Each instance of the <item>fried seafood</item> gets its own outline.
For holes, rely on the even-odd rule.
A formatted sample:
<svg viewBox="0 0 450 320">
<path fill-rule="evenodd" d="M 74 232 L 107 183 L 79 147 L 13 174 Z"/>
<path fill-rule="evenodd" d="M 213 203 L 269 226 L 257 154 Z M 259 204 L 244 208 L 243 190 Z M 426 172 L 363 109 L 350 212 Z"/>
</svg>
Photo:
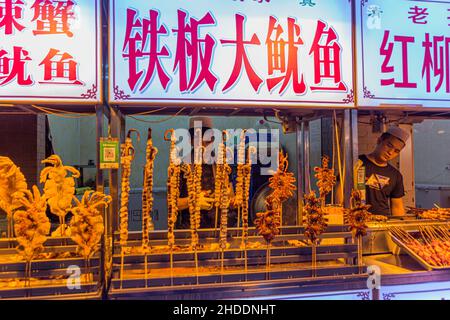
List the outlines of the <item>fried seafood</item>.
<svg viewBox="0 0 450 320">
<path fill-rule="evenodd" d="M 120 212 L 120 245 L 123 247 L 127 245 L 128 237 L 128 217 L 129 195 L 131 189 L 130 184 L 131 166 L 135 156 L 135 150 L 132 142 L 131 135 L 132 132 L 136 132 L 138 136 L 138 142 L 140 138 L 139 132 L 134 129 L 129 129 L 125 142 L 125 143 L 121 145 L 121 165 L 122 169 L 121 182 Z"/>
<path fill-rule="evenodd" d="M 51 212 L 55 215 L 59 217 L 61 227 L 61 236 L 64 236 L 66 227 L 65 222 L 65 217 L 72 207 L 72 198 L 75 193 L 75 182 L 74 178 L 79 178 L 80 174 L 79 171 L 72 167 L 63 165 L 61 158 L 57 155 L 53 155 L 41 162 L 45 164 L 49 164 L 50 166 L 43 169 L 40 175 L 40 182 L 44 184 L 44 195 L 48 202 Z M 69 172 L 73 175 L 68 176 Z"/>
<path fill-rule="evenodd" d="M 15 232 L 19 245 L 17 249 L 21 257 L 28 262 L 30 262 L 38 256 L 44 249 L 44 244 L 50 231 L 51 225 L 46 213 L 47 202 L 44 196 L 43 198 L 37 186 L 33 186 L 32 191 L 18 192 L 13 195 L 18 202 L 23 206 L 24 210 L 17 210 L 14 214 L 14 226 Z"/>
<path fill-rule="evenodd" d="M 142 199 L 142 248 L 145 253 L 149 250 L 149 232 L 154 230 L 154 226 L 151 214 L 152 214 L 154 198 L 153 197 L 154 173 L 154 164 L 156 156 L 158 152 L 157 148 L 153 146 L 153 142 L 151 133 L 151 129 L 148 129 L 148 137 L 146 151 L 146 163 L 144 169 L 144 181 Z"/>
<path fill-rule="evenodd" d="M 89 260 L 100 247 L 100 241 L 104 232 L 104 223 L 103 216 L 99 209 L 99 207 L 107 208 L 113 198 L 100 192 L 87 191 L 80 202 L 75 196 L 74 198 L 76 205 L 73 210 L 74 216 L 70 222 L 71 234 L 71 238 L 78 246 L 77 251 L 85 260 Z"/>
</svg>

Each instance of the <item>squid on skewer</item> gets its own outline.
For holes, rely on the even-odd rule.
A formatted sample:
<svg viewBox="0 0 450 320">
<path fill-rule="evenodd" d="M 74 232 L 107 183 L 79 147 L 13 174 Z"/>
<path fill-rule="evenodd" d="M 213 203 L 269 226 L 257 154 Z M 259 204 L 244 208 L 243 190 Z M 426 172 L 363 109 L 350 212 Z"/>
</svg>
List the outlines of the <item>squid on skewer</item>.
<svg viewBox="0 0 450 320">
<path fill-rule="evenodd" d="M 72 240 L 77 244 L 77 253 L 83 257 L 88 270 L 85 274 L 90 275 L 89 266 L 89 262 L 93 255 L 99 250 L 102 237 L 104 233 L 104 221 L 102 212 L 99 209 L 99 207 L 108 207 L 112 200 L 111 196 L 108 196 L 100 192 L 88 191 L 84 193 L 81 202 L 76 197 L 72 197 L 77 205 L 73 208 L 74 216 L 70 223 Z"/>
<path fill-rule="evenodd" d="M 64 166 L 61 159 L 58 155 L 53 155 L 42 161 L 42 163 L 52 165 L 43 169 L 40 175 L 40 182 L 44 183 L 44 195 L 48 202 L 50 209 L 53 214 L 58 216 L 60 220 L 61 236 L 64 236 L 66 232 L 65 217 L 72 207 L 72 198 L 75 192 L 75 182 L 74 178 L 80 178 L 80 172 L 74 168 L 69 166 Z M 72 176 L 68 177 L 68 173 L 72 173 Z"/>
<path fill-rule="evenodd" d="M 296 189 L 296 179 L 293 173 L 289 172 L 288 171 L 289 162 L 287 153 L 285 156 L 282 150 L 279 154 L 279 163 L 278 168 L 274 175 L 269 179 L 269 186 L 273 191 L 271 199 L 271 206 L 278 208 L 275 214 L 279 215 L 280 227 L 282 226 L 283 217 L 282 214 L 282 203 L 286 201 L 290 198 L 294 196 L 294 192 Z M 276 201 L 277 203 L 273 203 Z"/>
<path fill-rule="evenodd" d="M 321 202 L 322 202 L 322 206 L 325 206 L 325 201 L 326 197 L 333 189 L 336 183 L 336 177 L 332 169 L 329 168 L 329 162 L 330 160 L 328 156 L 324 156 L 322 159 L 322 163 L 321 167 L 315 167 L 314 170 L 316 172 L 315 176 L 317 180 L 317 185 L 319 189 L 319 193 Z"/>
<path fill-rule="evenodd" d="M 14 226 L 17 239 L 19 245 L 17 248 L 21 257 L 27 262 L 26 272 L 26 278 L 30 280 L 31 274 L 31 263 L 44 249 L 44 244 L 47 239 L 47 236 L 50 232 L 51 224 L 46 214 L 47 204 L 45 197 L 42 197 L 40 192 L 37 186 L 33 186 L 32 191 L 16 192 L 13 196 L 24 208 L 24 210 L 17 210 L 14 214 Z"/>
<path fill-rule="evenodd" d="M 303 210 L 306 222 L 305 229 L 305 235 L 307 239 L 311 244 L 315 245 L 318 243 L 320 235 L 326 231 L 327 225 L 327 221 L 325 217 L 325 213 L 323 212 L 321 204 L 321 199 L 317 198 L 315 193 L 311 192 L 309 195 L 305 195 L 305 205 Z"/>
<path fill-rule="evenodd" d="M 8 238 L 12 238 L 14 235 L 13 218 L 14 210 L 18 209 L 22 204 L 16 198 L 24 195 L 28 190 L 27 182 L 19 167 L 16 166 L 10 158 L 4 157 L 0 157 L 0 209 L 6 212 L 8 223 L 7 234 Z"/>
<path fill-rule="evenodd" d="M 367 223 L 371 220 L 372 214 L 368 211 L 371 206 L 363 204 L 361 194 L 361 192 L 357 190 L 353 190 L 351 196 L 351 206 L 349 210 L 347 210 L 345 219 L 347 224 L 349 224 L 354 238 L 366 235 L 368 227 Z"/>
<path fill-rule="evenodd" d="M 135 150 L 132 142 L 131 133 L 136 131 L 137 135 L 138 141 L 140 140 L 140 136 L 139 132 L 135 129 L 130 129 L 128 133 L 124 144 L 121 145 L 121 165 L 122 169 L 121 182 L 120 224 L 120 244 L 122 248 L 126 247 L 128 240 L 128 217 L 129 195 L 131 188 L 130 186 L 131 166 L 135 156 Z"/>
<path fill-rule="evenodd" d="M 245 249 L 247 247 L 249 230 L 249 220 L 248 222 L 249 214 L 249 209 L 250 187 L 251 180 L 252 160 L 252 155 L 257 151 L 255 147 L 251 146 L 248 151 L 247 161 L 243 168 L 243 179 L 244 177 L 243 186 L 243 191 L 242 216 L 242 225 L 243 229 L 242 238 L 242 245 Z"/>
<path fill-rule="evenodd" d="M 144 168 L 144 181 L 142 199 L 142 246 L 143 252 L 148 252 L 149 248 L 149 232 L 154 230 L 154 225 L 152 219 L 153 202 L 154 202 L 153 194 L 154 164 L 156 156 L 158 152 L 157 148 L 153 146 L 152 133 L 151 129 L 149 127 L 148 132 L 148 137 L 146 151 L 146 164 Z"/>
<path fill-rule="evenodd" d="M 221 148 L 226 151 L 223 154 L 223 169 L 222 184 L 220 199 L 220 227 L 219 246 L 222 250 L 222 253 L 227 247 L 228 220 L 228 215 L 230 204 L 230 181 L 229 177 L 232 171 L 227 161 L 227 152 L 231 152 L 230 150 L 225 148 L 224 142 L 226 139 L 227 133 L 225 130 L 223 133 L 224 138 L 222 142 L 223 146 Z"/>
<path fill-rule="evenodd" d="M 202 192 L 202 176 L 203 170 L 202 166 L 203 160 L 203 153 L 204 149 L 201 145 L 199 146 L 194 146 L 194 180 L 192 181 L 194 185 L 195 195 L 195 232 L 200 229 L 201 217 L 200 197 Z M 202 131 L 199 127 L 195 131 L 195 135 L 200 136 L 196 141 L 201 141 L 201 135 Z M 195 248 L 198 246 L 198 233 L 197 236 L 197 242 Z"/>
<path fill-rule="evenodd" d="M 191 241 L 191 248 L 194 249 L 198 246 L 199 242 L 198 231 L 196 217 L 196 205 L 197 197 L 196 192 L 195 173 L 190 164 L 183 164 L 181 169 L 187 181 L 188 199 L 188 204 L 190 221 Z"/>
<path fill-rule="evenodd" d="M 246 164 L 245 155 L 245 138 L 246 130 L 242 130 L 240 137 L 238 148 L 238 156 L 237 158 L 238 162 L 237 166 L 236 187 L 234 205 L 234 207 L 238 210 L 237 227 L 240 228 L 241 215 L 245 199 L 244 193 L 245 175 L 244 170 Z"/>
<path fill-rule="evenodd" d="M 169 154 L 170 159 L 169 160 L 168 174 L 167 187 L 167 195 L 168 217 L 168 243 L 170 248 L 173 249 L 175 242 L 175 236 L 174 232 L 175 226 L 178 216 L 178 201 L 180 192 L 179 188 L 180 182 L 181 164 L 181 160 L 178 155 L 178 150 L 176 146 L 177 138 L 174 129 L 166 130 L 165 136 L 165 140 L 171 142 Z"/>
<path fill-rule="evenodd" d="M 216 210 L 215 221 L 215 230 L 217 230 L 219 219 L 218 215 L 221 203 L 223 179 L 224 179 L 224 159 L 226 150 L 225 149 L 225 143 L 221 142 L 218 147 L 218 152 L 216 166 L 215 180 L 214 201 L 214 205 Z"/>
</svg>

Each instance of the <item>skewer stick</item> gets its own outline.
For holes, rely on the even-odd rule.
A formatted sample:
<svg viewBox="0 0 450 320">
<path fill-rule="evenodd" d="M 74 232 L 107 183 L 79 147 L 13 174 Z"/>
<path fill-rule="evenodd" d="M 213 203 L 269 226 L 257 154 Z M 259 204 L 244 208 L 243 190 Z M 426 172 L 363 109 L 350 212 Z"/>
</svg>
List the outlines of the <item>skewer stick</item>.
<svg viewBox="0 0 450 320">
<path fill-rule="evenodd" d="M 194 247 L 195 264 L 196 276 L 196 282 L 198 286 L 199 283 L 199 269 L 198 256 L 197 247 Z"/>
<path fill-rule="evenodd" d="M 430 242 L 429 244 L 428 240 L 423 232 L 423 228 L 419 227 L 419 231 L 423 240 L 424 240 L 425 244 L 430 245 Z"/>
<path fill-rule="evenodd" d="M 358 263 L 359 271 L 360 275 L 362 273 L 363 265 L 363 258 L 362 241 L 362 237 L 360 234 L 358 237 Z"/>
<path fill-rule="evenodd" d="M 24 287 L 27 287 L 28 285 L 29 274 L 28 270 L 29 268 L 29 261 L 27 261 L 25 265 L 25 272 Z"/>
<path fill-rule="evenodd" d="M 238 230 L 240 228 L 241 212 L 241 208 L 239 205 L 238 210 L 237 225 Z"/>
<path fill-rule="evenodd" d="M 266 280 L 270 280 L 270 243 L 267 243 L 266 252 Z"/>
<path fill-rule="evenodd" d="M 12 217 L 12 213 L 10 218 L 8 218 L 8 230 L 7 235 L 9 239 L 13 239 L 14 237 L 14 221 Z"/>
<path fill-rule="evenodd" d="M 245 271 L 245 281 L 249 280 L 248 279 L 248 260 L 247 249 L 247 245 L 245 242 L 244 247 L 244 255 Z"/>
<path fill-rule="evenodd" d="M 145 252 L 145 260 L 144 264 L 145 274 L 145 288 L 147 288 L 148 284 L 147 285 L 148 281 L 148 265 L 147 252 Z"/>
<path fill-rule="evenodd" d="M 224 250 L 222 247 L 221 254 L 221 283 L 223 283 L 224 267 Z"/>
<path fill-rule="evenodd" d="M 279 233 L 280 235 L 282 234 L 283 226 L 283 205 L 281 202 L 280 207 L 280 229 Z"/>
<path fill-rule="evenodd" d="M 173 265 L 174 264 L 173 257 L 173 248 L 171 248 L 170 251 L 170 268 L 171 282 L 171 286 L 175 285 L 174 284 L 174 280 Z"/>
<path fill-rule="evenodd" d="M 215 236 L 217 236 L 218 226 L 218 218 L 219 208 L 220 207 L 216 206 L 215 217 L 215 228 L 214 226 L 215 232 Z"/>
<path fill-rule="evenodd" d="M 442 238 L 436 231 L 435 227 L 432 226 L 428 228 L 428 230 L 433 236 L 435 240 L 442 240 Z"/>
<path fill-rule="evenodd" d="M 444 227 L 440 226 L 439 229 L 446 240 L 450 240 L 450 234 L 448 233 L 448 229 L 447 231 Z"/>
<path fill-rule="evenodd" d="M 316 272 L 317 264 L 317 253 L 315 240 L 312 244 L 312 277 L 316 278 L 315 277 L 317 276 Z"/>
<path fill-rule="evenodd" d="M 124 249 L 122 246 L 121 251 L 121 258 L 120 275 L 120 289 L 124 288 L 123 287 L 123 282 L 124 266 Z"/>
</svg>

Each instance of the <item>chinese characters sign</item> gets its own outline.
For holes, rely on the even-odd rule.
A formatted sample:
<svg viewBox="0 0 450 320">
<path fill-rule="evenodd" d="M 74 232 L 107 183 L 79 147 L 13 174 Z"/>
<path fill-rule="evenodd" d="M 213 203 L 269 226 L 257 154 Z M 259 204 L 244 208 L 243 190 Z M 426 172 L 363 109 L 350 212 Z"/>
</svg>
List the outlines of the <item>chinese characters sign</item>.
<svg viewBox="0 0 450 320">
<path fill-rule="evenodd" d="M 357 1 L 357 18 L 358 68 L 358 104 L 362 106 L 371 107 L 395 105 L 419 106 L 441 108 L 448 108 L 450 97 L 450 2 L 441 1 L 371 0 Z"/>
<path fill-rule="evenodd" d="M 101 7 L 98 0 L 0 0 L 0 102 L 18 102 L 31 103 L 35 102 L 58 103 L 94 103 L 101 102 L 101 63 Z"/>
<path fill-rule="evenodd" d="M 110 57 L 109 98 L 111 103 L 125 104 L 222 105 L 266 105 L 340 107 L 352 107 L 354 103 L 352 67 L 352 43 L 351 0 L 327 0 L 315 1 L 314 5 L 305 5 L 297 0 L 267 1 L 198 0 L 182 1 L 110 0 Z"/>
</svg>

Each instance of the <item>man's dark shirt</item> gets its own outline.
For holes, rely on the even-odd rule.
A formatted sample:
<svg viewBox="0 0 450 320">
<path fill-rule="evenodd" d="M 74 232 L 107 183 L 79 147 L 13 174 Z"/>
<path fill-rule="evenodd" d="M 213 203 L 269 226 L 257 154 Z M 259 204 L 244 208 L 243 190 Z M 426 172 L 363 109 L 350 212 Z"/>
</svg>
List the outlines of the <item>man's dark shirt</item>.
<svg viewBox="0 0 450 320">
<path fill-rule="evenodd" d="M 213 166 L 208 164 L 202 164 L 202 191 L 210 191 L 210 197 L 214 197 L 215 184 Z M 200 228 L 213 228 L 215 223 L 215 214 L 216 210 L 214 206 L 210 211 L 202 210 L 201 213 L 201 217 Z M 180 210 L 176 224 L 178 229 L 190 229 L 190 218 L 189 209 Z M 183 173 L 181 173 L 180 186 L 180 198 L 184 198 L 188 197 L 187 181 Z"/>
<path fill-rule="evenodd" d="M 377 165 L 368 159 L 366 155 L 361 155 L 359 158 L 363 163 L 365 167 L 366 183 L 366 203 L 372 206 L 369 210 L 372 214 L 391 216 L 390 201 L 391 198 L 401 198 L 405 195 L 402 174 L 395 168 L 389 164 L 385 167 L 382 167 Z"/>
</svg>

